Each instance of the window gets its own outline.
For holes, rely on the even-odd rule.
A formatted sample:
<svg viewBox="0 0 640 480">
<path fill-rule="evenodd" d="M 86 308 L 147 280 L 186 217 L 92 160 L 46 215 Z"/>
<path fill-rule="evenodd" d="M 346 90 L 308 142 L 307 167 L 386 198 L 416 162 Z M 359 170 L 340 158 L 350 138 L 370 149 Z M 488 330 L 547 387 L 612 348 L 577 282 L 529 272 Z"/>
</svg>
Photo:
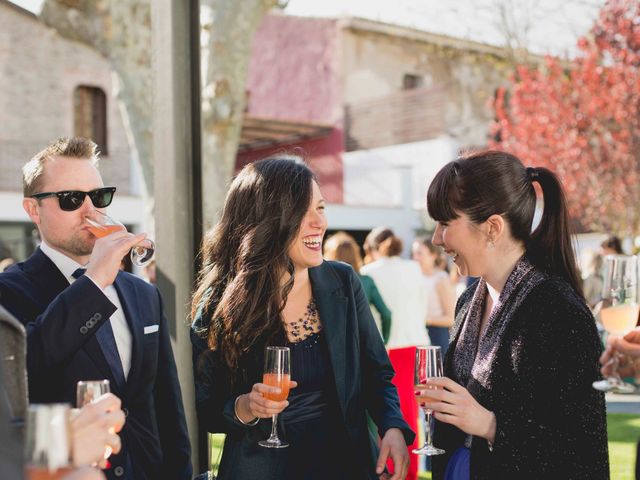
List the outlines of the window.
<svg viewBox="0 0 640 480">
<path fill-rule="evenodd" d="M 423 78 L 419 75 L 409 74 L 405 74 L 403 78 L 403 89 L 406 90 L 414 89 L 422 87 L 423 83 Z"/>
<path fill-rule="evenodd" d="M 74 96 L 74 135 L 91 139 L 96 143 L 101 154 L 108 155 L 107 140 L 107 111 L 106 96 L 103 90 L 96 87 L 84 86 L 80 86 L 75 89 Z"/>
</svg>

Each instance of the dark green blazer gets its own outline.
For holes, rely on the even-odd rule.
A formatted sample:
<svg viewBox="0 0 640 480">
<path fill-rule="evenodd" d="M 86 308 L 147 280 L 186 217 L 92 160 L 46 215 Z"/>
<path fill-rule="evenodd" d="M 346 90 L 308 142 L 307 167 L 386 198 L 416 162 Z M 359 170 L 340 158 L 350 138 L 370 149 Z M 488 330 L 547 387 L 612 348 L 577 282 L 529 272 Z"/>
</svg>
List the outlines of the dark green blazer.
<svg viewBox="0 0 640 480">
<path fill-rule="evenodd" d="M 375 460 L 365 414 L 367 410 L 378 427 L 380 437 L 393 426 L 401 429 L 408 445 L 412 443 L 415 435 L 402 417 L 396 388 L 391 382 L 394 372 L 371 313 L 369 304 L 357 275 L 347 264 L 325 261 L 322 265 L 309 270 L 314 298 L 319 311 L 330 353 L 340 411 L 352 446 L 354 462 L 362 465 L 363 479 L 377 479 L 374 469 Z M 234 418 L 234 402 L 238 395 L 249 392 L 253 384 L 262 380 L 263 345 L 257 346 L 247 357 L 246 362 L 250 369 L 247 381 L 231 389 L 230 374 L 214 352 L 207 348 L 206 341 L 199 332 L 209 324 L 210 319 L 197 316 L 192 327 L 193 360 L 196 392 L 196 406 L 200 430 L 227 433 L 219 473 L 219 479 L 274 479 L 284 478 L 283 466 L 274 452 L 255 445 L 269 435 L 271 420 L 260 420 L 256 426 L 245 426 Z"/>
</svg>

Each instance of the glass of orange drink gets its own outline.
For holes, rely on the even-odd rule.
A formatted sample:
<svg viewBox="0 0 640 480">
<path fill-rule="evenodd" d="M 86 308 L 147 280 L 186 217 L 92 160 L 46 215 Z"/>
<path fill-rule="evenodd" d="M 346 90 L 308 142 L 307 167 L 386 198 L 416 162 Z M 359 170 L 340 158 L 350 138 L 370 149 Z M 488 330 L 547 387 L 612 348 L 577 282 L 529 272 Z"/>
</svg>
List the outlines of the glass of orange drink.
<svg viewBox="0 0 640 480">
<path fill-rule="evenodd" d="M 283 401 L 287 399 L 290 387 L 290 351 L 289 347 L 267 346 L 265 353 L 265 364 L 263 376 L 263 383 L 268 386 L 272 387 L 276 387 L 280 389 L 280 393 L 266 393 L 262 395 L 268 399 L 274 401 Z M 272 415 L 272 425 L 271 434 L 268 439 L 260 441 L 258 445 L 268 448 L 287 448 L 289 444 L 279 439 L 277 431 L 277 420 L 278 414 Z"/>
</svg>

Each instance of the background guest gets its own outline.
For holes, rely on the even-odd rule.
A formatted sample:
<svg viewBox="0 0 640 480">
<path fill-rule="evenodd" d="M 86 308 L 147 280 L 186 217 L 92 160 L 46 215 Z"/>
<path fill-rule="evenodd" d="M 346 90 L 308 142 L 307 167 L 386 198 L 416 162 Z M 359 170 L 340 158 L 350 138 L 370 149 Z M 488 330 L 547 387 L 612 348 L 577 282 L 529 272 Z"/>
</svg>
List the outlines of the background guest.
<svg viewBox="0 0 640 480">
<path fill-rule="evenodd" d="M 444 356 L 449 344 L 449 328 L 453 326 L 456 295 L 448 273 L 444 268 L 445 261 L 439 248 L 435 247 L 427 237 L 420 237 L 413 242 L 412 249 L 412 257 L 420 266 L 423 276 L 424 291 L 426 296 L 426 306 L 427 310 L 425 322 L 432 345 L 440 346 Z"/>
<path fill-rule="evenodd" d="M 622 247 L 622 243 L 619 237 L 611 235 L 601 243 L 601 252 L 602 256 L 611 255 L 617 255 L 624 254 Z"/>
<path fill-rule="evenodd" d="M 388 343 L 392 319 L 391 312 L 384 302 L 374 281 L 371 277 L 359 273 L 363 263 L 359 247 L 354 238 L 344 232 L 337 232 L 328 239 L 324 244 L 324 257 L 328 260 L 342 261 L 349 264 L 359 276 L 361 282 L 366 296 L 372 308 L 372 312 L 380 330 L 385 344 Z"/>
</svg>

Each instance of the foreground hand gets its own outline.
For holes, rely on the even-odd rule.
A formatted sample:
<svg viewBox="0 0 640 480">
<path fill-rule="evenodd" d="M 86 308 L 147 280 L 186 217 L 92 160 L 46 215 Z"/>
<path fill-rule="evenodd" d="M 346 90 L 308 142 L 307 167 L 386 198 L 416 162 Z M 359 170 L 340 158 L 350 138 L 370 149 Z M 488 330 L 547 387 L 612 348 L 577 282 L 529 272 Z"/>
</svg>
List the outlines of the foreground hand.
<svg viewBox="0 0 640 480">
<path fill-rule="evenodd" d="M 271 386 L 261 383 L 257 383 L 253 385 L 251 392 L 241 395 L 237 404 L 237 413 L 241 420 L 247 423 L 257 418 L 270 418 L 274 415 L 283 411 L 289 404 L 288 400 L 278 401 L 268 400 L 263 394 L 273 393 L 275 394 L 280 393 L 280 388 Z M 290 381 L 290 389 L 295 388 L 298 383 L 294 381 Z"/>
<path fill-rule="evenodd" d="M 409 456 L 407 446 L 403 435 L 400 429 L 396 428 L 390 428 L 385 434 L 381 442 L 380 454 L 377 461 L 376 472 L 381 479 L 398 480 L 404 480 L 407 473 L 409 462 Z M 394 467 L 394 471 L 393 475 L 383 474 L 388 457 L 391 457 Z"/>
<path fill-rule="evenodd" d="M 495 415 L 478 403 L 470 393 L 463 387 L 447 377 L 428 378 L 427 387 L 436 387 L 436 389 L 428 389 L 416 391 L 416 397 L 419 402 L 424 404 L 425 408 L 433 410 L 434 417 L 439 421 L 453 425 L 466 433 L 487 439 L 489 442 L 493 442 L 495 437 L 496 423 Z"/>
<path fill-rule="evenodd" d="M 73 462 L 75 466 L 82 466 L 96 464 L 102 468 L 106 467 L 106 461 L 104 457 L 106 447 L 110 447 L 114 453 L 118 453 L 121 448 L 120 438 L 117 434 L 122 428 L 125 422 L 125 416 L 121 408 L 121 400 L 111 393 L 107 393 L 93 402 L 82 407 L 71 422 L 71 437 Z"/>
</svg>

